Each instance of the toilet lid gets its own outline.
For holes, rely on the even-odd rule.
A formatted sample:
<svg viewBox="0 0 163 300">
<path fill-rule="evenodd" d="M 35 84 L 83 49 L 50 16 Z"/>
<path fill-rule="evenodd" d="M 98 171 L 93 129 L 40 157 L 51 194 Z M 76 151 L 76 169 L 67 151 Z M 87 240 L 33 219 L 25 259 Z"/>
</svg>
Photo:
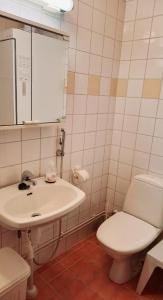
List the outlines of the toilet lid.
<svg viewBox="0 0 163 300">
<path fill-rule="evenodd" d="M 112 250 L 120 253 L 131 254 L 135 253 L 147 247 L 159 234 L 161 230 L 133 216 L 123 212 L 119 212 L 114 215 L 101 224 L 97 232 L 97 238 L 103 245 Z"/>
</svg>

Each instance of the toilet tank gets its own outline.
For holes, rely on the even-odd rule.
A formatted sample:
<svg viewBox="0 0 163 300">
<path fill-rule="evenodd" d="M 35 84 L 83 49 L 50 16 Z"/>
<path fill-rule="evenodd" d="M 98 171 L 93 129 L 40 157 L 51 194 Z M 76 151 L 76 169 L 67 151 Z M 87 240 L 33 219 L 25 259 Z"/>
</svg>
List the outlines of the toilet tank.
<svg viewBox="0 0 163 300">
<path fill-rule="evenodd" d="M 123 211 L 132 215 L 147 222 L 152 225 L 158 228 L 163 228 L 163 179 L 155 177 L 150 175 L 142 174 L 143 175 L 138 175 L 134 177 L 128 190 L 125 201 L 123 209 Z"/>
</svg>

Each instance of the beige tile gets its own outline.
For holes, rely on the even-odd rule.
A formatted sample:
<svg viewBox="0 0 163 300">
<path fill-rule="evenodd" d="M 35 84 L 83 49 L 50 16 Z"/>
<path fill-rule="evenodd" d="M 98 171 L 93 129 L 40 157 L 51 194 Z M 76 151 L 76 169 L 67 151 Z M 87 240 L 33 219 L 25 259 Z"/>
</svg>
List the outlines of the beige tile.
<svg viewBox="0 0 163 300">
<path fill-rule="evenodd" d="M 94 75 L 90 75 L 88 81 L 88 94 L 91 95 L 98 96 L 100 92 L 100 76 Z"/>
<path fill-rule="evenodd" d="M 67 93 L 70 94 L 74 94 L 75 86 L 75 73 L 73 72 L 68 72 L 67 83 Z"/>
<path fill-rule="evenodd" d="M 157 79 L 146 79 L 145 81 L 144 79 L 143 92 L 143 98 L 150 98 L 154 99 L 154 98 L 158 99 L 160 96 L 161 84 L 161 80 Z"/>
<path fill-rule="evenodd" d="M 128 81 L 127 79 L 118 79 L 117 83 L 117 87 L 116 96 L 121 97 L 126 97 L 127 93 Z"/>
<path fill-rule="evenodd" d="M 116 96 L 117 86 L 117 79 L 115 78 L 114 77 L 111 81 L 110 94 L 110 96 Z"/>
</svg>

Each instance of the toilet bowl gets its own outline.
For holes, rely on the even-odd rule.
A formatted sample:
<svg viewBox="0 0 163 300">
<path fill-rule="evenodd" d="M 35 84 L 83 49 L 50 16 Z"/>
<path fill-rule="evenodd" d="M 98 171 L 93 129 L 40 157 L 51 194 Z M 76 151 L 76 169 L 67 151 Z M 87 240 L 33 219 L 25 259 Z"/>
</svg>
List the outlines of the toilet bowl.
<svg viewBox="0 0 163 300">
<path fill-rule="evenodd" d="M 132 262 L 134 255 L 148 247 L 158 236 L 161 233 L 163 225 L 163 179 L 148 175 L 139 175 L 134 178 L 129 188 L 124 204 L 123 211 L 117 213 L 102 223 L 97 232 L 97 238 L 101 245 L 105 250 L 109 256 L 113 257 L 113 262 L 111 267 L 109 276 L 111 280 L 119 284 L 129 281 L 134 276 Z"/>
</svg>

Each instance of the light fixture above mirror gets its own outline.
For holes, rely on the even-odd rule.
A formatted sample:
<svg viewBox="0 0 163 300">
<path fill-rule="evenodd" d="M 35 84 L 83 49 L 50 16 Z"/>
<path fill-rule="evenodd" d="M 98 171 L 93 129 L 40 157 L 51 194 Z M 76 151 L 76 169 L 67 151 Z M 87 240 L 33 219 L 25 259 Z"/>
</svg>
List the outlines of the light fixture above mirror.
<svg viewBox="0 0 163 300">
<path fill-rule="evenodd" d="M 25 1 L 33 2 L 39 5 L 44 9 L 48 11 L 55 12 L 62 12 L 62 13 L 71 11 L 73 8 L 73 0 L 27 0 Z"/>
</svg>

